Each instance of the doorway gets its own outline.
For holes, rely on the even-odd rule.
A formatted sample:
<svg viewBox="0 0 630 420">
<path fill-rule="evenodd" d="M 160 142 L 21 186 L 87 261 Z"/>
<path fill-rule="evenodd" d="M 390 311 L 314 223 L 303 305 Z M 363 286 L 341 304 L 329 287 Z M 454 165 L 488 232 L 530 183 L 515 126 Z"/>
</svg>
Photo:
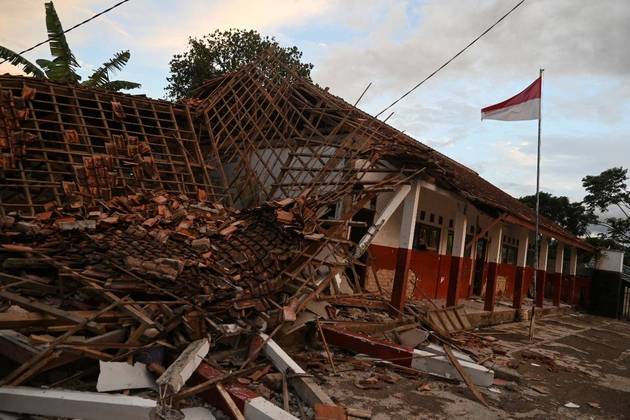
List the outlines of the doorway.
<svg viewBox="0 0 630 420">
<path fill-rule="evenodd" d="M 361 208 L 354 216 L 352 220 L 356 222 L 362 222 L 366 224 L 363 226 L 352 226 L 350 229 L 350 235 L 349 239 L 353 242 L 358 243 L 368 231 L 369 227 L 371 227 L 374 221 L 375 211 L 367 208 Z M 366 266 L 368 259 L 368 254 L 366 251 L 358 261 L 364 265 L 354 265 L 354 270 L 356 271 L 361 288 L 365 289 L 365 282 L 367 270 Z M 352 273 L 348 271 L 347 275 L 352 279 Z"/>
<path fill-rule="evenodd" d="M 474 268 L 473 287 L 472 294 L 475 296 L 481 296 L 482 292 L 487 248 L 487 244 L 488 240 L 485 238 L 480 238 L 476 243 L 476 254 Z"/>
</svg>

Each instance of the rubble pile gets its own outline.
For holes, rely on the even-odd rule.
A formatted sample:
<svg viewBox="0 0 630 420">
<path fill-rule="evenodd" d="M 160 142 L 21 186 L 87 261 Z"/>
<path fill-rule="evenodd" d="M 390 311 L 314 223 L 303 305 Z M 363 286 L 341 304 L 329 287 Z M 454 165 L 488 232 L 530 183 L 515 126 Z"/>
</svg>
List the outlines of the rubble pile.
<svg viewBox="0 0 630 420">
<path fill-rule="evenodd" d="M 281 200 L 243 211 L 161 192 L 116 197 L 98 206 L 53 208 L 32 216 L 22 216 L 16 213 L 2 216 L 0 238 L 1 287 L 0 292 L 0 354 L 18 364 L 3 381 L 4 385 L 50 384 L 44 372 L 53 371 L 74 380 L 79 367 L 88 367 L 83 373 L 90 376 L 89 359 L 103 361 L 141 361 L 160 372 L 192 342 L 207 339 L 213 348 L 233 347 L 242 337 L 271 329 L 283 321 L 283 316 L 292 311 L 282 307 L 291 295 L 285 291 L 278 275 L 305 245 L 304 230 L 313 228 L 303 223 L 302 213 L 309 212 L 300 199 Z"/>
<path fill-rule="evenodd" d="M 225 416 L 236 419 L 322 419 L 370 418 L 370 412 L 336 402 L 326 390 L 326 375 L 338 375 L 346 368 L 371 374 L 355 382 L 357 390 L 374 389 L 401 376 L 464 382 L 477 400 L 486 403 L 475 387 L 491 385 L 494 374 L 453 343 L 449 333 L 470 328 L 462 308 L 425 309 L 410 301 L 404 308 L 394 308 L 374 273 L 380 294 L 365 293 L 359 273 L 367 264 L 362 257 L 377 233 L 409 191 L 424 167 L 391 165 L 390 131 L 383 131 L 382 123 L 279 67 L 277 56 L 263 56 L 277 71 L 270 75 L 256 63 L 204 85 L 200 99 L 178 104 L 45 81 L 0 76 L 0 151 L 4 155 L 0 183 L 0 411 L 51 417 L 95 419 L 211 418 Z M 373 225 L 354 219 L 359 211 L 374 204 L 378 194 L 391 193 L 394 197 Z M 351 227 L 367 228 L 359 242 L 349 240 Z"/>
<path fill-rule="evenodd" d="M 286 270 L 326 235 L 302 197 L 269 202 L 255 208 L 238 210 L 181 195 L 154 191 L 115 197 L 92 206 L 50 207 L 32 217 L 13 213 L 2 217 L 0 237 L 0 349 L 5 373 L 0 390 L 0 402 L 15 404 L 14 411 L 27 413 L 32 404 L 21 401 L 32 397 L 39 407 L 47 397 L 68 402 L 60 411 L 49 410 L 45 414 L 96 419 L 72 408 L 88 395 L 98 394 L 93 408 L 118 406 L 117 417 L 133 414 L 137 396 L 148 409 L 134 418 L 180 418 L 191 415 L 186 406 L 210 406 L 215 414 L 204 411 L 203 415 L 255 418 L 251 411 L 267 413 L 268 418 L 323 418 L 370 417 L 367 412 L 337 405 L 302 366 L 314 372 L 337 375 L 335 364 L 344 363 L 354 369 L 377 369 L 381 374 L 356 382 L 357 389 L 375 389 L 392 380 L 384 371 L 405 375 L 438 377 L 447 380 L 466 375 L 465 369 L 448 360 L 444 348 L 428 340 L 430 333 L 420 325 L 428 312 L 411 302 L 403 314 L 393 311 L 385 296 L 354 291 L 336 259 L 320 254 L 322 271 L 317 289 L 295 286 Z M 473 375 L 470 386 L 491 384 L 491 371 L 478 372 L 466 365 Z M 301 364 L 296 363 L 274 339 L 290 344 Z M 460 354 L 462 364 L 475 365 L 468 355 Z M 126 397 L 122 402 L 107 399 Z M 28 396 L 27 392 L 48 392 Z M 42 386 L 55 391 L 42 391 Z"/>
<path fill-rule="evenodd" d="M 267 281 L 276 277 L 294 253 L 300 250 L 304 241 L 299 220 L 300 208 L 290 199 L 284 206 L 274 203 L 246 211 L 230 210 L 218 204 L 209 206 L 189 201 L 185 196 L 174 197 L 163 194 L 117 197 L 102 207 L 108 209 L 55 209 L 27 218 L 9 215 L 3 218 L 2 266 L 5 271 L 28 276 L 24 284 L 15 286 L 24 296 L 43 297 L 66 310 L 89 310 L 127 295 L 132 300 L 166 302 L 150 304 L 152 312 L 160 312 L 159 306 L 167 305 L 173 311 L 182 313 L 203 310 L 217 331 L 224 331 L 227 325 L 237 320 L 246 324 L 250 321 L 249 310 L 256 309 L 256 317 L 268 310 L 277 309 L 269 299 L 281 301 L 282 285 Z M 278 221 L 285 212 L 292 216 L 290 221 L 282 221 Z M 56 283 L 58 278 L 61 285 L 56 289 L 48 284 Z M 47 292 L 55 290 L 54 296 L 42 291 L 41 286 Z M 153 322 L 164 324 L 166 320 Z"/>
</svg>

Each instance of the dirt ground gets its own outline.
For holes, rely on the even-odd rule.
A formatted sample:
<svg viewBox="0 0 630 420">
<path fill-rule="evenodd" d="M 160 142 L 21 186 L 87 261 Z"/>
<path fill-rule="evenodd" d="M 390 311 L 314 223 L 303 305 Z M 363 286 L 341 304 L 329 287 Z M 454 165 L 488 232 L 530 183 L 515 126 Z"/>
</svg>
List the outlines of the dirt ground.
<svg viewBox="0 0 630 420">
<path fill-rule="evenodd" d="M 483 337 L 482 342 L 500 350 L 501 356 L 495 359 L 514 368 L 521 377 L 518 381 L 495 378 L 494 386 L 480 389 L 491 407 L 487 408 L 474 398 L 465 385 L 446 382 L 425 377 L 400 376 L 384 368 L 371 368 L 359 369 L 349 364 L 339 366 L 340 375 L 323 377 L 324 386 L 333 399 L 344 405 L 372 411 L 372 419 L 403 418 L 407 419 L 426 418 L 442 419 L 449 418 L 480 419 L 530 418 L 613 419 L 630 418 L 630 323 L 578 313 L 572 313 L 558 317 L 537 319 L 535 341 L 529 341 L 529 322 L 506 324 L 475 331 L 476 337 Z M 380 376 L 381 380 L 371 385 L 366 379 Z M 580 406 L 569 408 L 567 404 Z"/>
</svg>

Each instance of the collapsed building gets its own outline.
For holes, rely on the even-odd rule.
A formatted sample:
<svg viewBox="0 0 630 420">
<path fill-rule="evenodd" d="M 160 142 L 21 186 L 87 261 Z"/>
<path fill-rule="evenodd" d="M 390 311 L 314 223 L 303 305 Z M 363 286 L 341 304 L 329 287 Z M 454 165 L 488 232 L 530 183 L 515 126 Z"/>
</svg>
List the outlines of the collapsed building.
<svg viewBox="0 0 630 420">
<path fill-rule="evenodd" d="M 471 327 L 460 311 L 437 324 L 426 317 L 427 307 L 455 307 L 470 296 L 483 300 L 483 311 L 493 313 L 499 299 L 510 303 L 514 320 L 532 289 L 533 272 L 537 270 L 536 306 L 557 306 L 589 300 L 590 278 L 577 276 L 578 252 L 593 252 L 589 245 L 546 218 L 541 219 L 542 240 L 538 265 L 533 267 L 534 214 L 531 209 L 460 164 L 356 108 L 285 68 L 274 54 L 266 54 L 240 71 L 208 81 L 192 98 L 176 103 L 15 76 L 0 76 L 0 214 L 2 218 L 0 320 L 3 329 L 1 356 L 20 364 L 3 379 L 4 386 L 37 382 L 42 373 L 83 358 L 108 362 L 140 361 L 164 374 L 163 366 L 194 344 L 197 352 L 208 335 L 214 345 L 250 349 L 236 373 L 266 375 L 254 362 L 262 350 L 276 363 L 292 363 L 272 339 L 299 330 L 321 317 L 331 323 L 317 323 L 323 342 L 358 352 L 369 343 L 380 357 L 402 358 L 406 367 L 427 370 L 402 343 L 378 342 L 337 324 L 353 320 L 343 308 L 363 309 L 366 323 L 395 326 L 425 318 L 444 340 L 450 331 Z M 206 363 L 195 366 L 196 384 L 160 390 L 160 399 L 171 404 L 204 392 L 235 419 L 251 395 L 240 383 L 226 390 L 211 388 L 232 375 Z M 455 375 L 480 386 L 492 372 L 465 355 L 455 356 L 447 349 L 441 357 L 456 368 Z M 308 404 L 334 405 L 298 372 L 299 366 L 291 369 L 305 384 L 293 385 Z M 85 342 L 67 341 L 81 331 L 92 334 Z M 156 357 L 149 349 L 166 348 L 169 354 Z M 326 311 L 313 307 L 326 296 Z M 88 376 L 95 371 L 88 366 L 78 374 Z M 29 315 L 15 313 L 15 305 L 27 310 Z"/>
</svg>

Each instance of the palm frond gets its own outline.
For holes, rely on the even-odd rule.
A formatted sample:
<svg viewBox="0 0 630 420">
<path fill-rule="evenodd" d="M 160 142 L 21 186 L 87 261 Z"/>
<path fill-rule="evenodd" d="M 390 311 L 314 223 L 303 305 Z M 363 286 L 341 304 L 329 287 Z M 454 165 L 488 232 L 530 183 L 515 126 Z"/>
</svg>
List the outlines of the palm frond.
<svg viewBox="0 0 630 420">
<path fill-rule="evenodd" d="M 141 87 L 141 84 L 133 82 L 121 80 L 117 80 L 113 81 L 109 81 L 101 87 L 107 90 L 113 91 L 117 92 L 121 90 L 128 90 L 135 89 Z"/>
<path fill-rule="evenodd" d="M 19 54 L 7 48 L 0 46 L 0 58 L 7 60 L 11 64 L 17 66 L 22 66 L 22 68 L 25 73 L 30 74 L 38 78 L 46 78 L 45 73 L 34 64 Z"/>
<path fill-rule="evenodd" d="M 100 67 L 93 72 L 93 73 L 86 81 L 82 83 L 84 86 L 99 87 L 109 82 L 109 77 L 114 71 L 121 70 L 127 63 L 130 57 L 129 50 L 116 53 L 113 58 L 106 62 Z"/>
<path fill-rule="evenodd" d="M 36 62 L 39 66 L 45 73 L 45 77 L 50 78 L 52 77 L 48 74 L 52 72 L 52 67 L 53 69 L 54 65 L 52 61 L 47 59 L 37 59 Z"/>
<path fill-rule="evenodd" d="M 56 58 L 52 61 L 56 63 L 54 73 L 56 78 L 55 80 L 71 82 L 75 82 L 79 79 L 75 70 L 79 65 L 70 49 L 63 32 L 63 28 L 56 11 L 53 2 L 45 2 L 46 16 L 46 23 L 49 40 L 49 44 L 51 55 Z"/>
</svg>

